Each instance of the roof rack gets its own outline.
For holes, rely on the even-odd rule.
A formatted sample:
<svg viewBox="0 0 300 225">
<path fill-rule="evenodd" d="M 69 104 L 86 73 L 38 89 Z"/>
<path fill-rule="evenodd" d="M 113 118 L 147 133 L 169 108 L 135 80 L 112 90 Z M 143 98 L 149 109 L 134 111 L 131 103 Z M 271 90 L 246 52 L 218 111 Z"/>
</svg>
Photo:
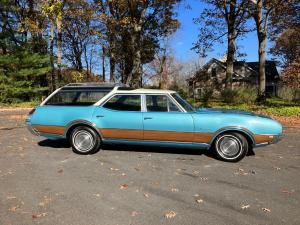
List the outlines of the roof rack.
<svg viewBox="0 0 300 225">
<path fill-rule="evenodd" d="M 64 86 L 65 87 L 100 87 L 98 88 L 105 87 L 112 87 L 110 88 L 117 87 L 128 87 L 127 85 L 120 83 L 104 82 L 88 82 L 84 83 L 70 83 Z"/>
</svg>

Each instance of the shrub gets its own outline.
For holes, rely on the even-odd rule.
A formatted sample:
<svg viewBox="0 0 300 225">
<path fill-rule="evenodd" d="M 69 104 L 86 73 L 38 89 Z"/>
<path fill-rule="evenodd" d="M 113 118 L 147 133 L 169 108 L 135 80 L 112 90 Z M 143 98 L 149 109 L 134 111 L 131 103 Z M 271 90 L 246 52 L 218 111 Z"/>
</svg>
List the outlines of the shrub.
<svg viewBox="0 0 300 225">
<path fill-rule="evenodd" d="M 233 103 L 235 104 L 240 103 L 252 103 L 256 101 L 257 95 L 256 89 L 252 88 L 236 88 L 234 89 L 225 89 L 221 91 L 221 97 L 225 103 Z"/>
</svg>

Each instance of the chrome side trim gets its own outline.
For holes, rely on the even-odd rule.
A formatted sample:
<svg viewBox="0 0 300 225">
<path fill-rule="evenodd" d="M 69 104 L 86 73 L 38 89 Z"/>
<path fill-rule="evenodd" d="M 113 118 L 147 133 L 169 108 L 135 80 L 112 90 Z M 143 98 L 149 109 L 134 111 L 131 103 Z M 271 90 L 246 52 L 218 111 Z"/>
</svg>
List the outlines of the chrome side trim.
<svg viewBox="0 0 300 225">
<path fill-rule="evenodd" d="M 229 131 L 238 131 L 242 132 L 250 137 L 252 142 L 253 142 L 253 146 L 256 146 L 256 143 L 254 138 L 254 134 L 249 130 L 245 128 L 237 126 L 227 126 L 229 127 L 225 127 L 220 129 L 215 132 L 214 133 L 214 134 L 209 144 L 211 145 L 212 143 L 218 135 L 224 132 Z"/>
<path fill-rule="evenodd" d="M 69 130 L 72 126 L 77 125 L 83 124 L 84 125 L 88 125 L 94 128 L 95 131 L 97 132 L 101 139 L 103 139 L 103 137 L 101 133 L 97 128 L 95 123 L 92 123 L 86 120 L 73 120 L 75 121 L 70 121 L 72 122 L 68 123 L 65 129 L 65 131 L 63 136 L 66 138 L 67 134 Z"/>
</svg>

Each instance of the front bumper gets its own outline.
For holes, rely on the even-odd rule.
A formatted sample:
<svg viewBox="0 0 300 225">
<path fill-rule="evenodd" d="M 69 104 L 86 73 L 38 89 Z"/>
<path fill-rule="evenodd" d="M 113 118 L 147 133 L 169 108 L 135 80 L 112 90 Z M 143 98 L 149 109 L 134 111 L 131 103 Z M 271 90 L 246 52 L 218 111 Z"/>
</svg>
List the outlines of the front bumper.
<svg viewBox="0 0 300 225">
<path fill-rule="evenodd" d="M 282 140 L 283 136 L 282 134 L 280 135 L 269 135 L 270 138 L 271 136 L 273 137 L 269 139 L 271 140 L 262 143 L 256 144 L 255 147 L 261 147 L 272 144 L 275 144 Z"/>
</svg>

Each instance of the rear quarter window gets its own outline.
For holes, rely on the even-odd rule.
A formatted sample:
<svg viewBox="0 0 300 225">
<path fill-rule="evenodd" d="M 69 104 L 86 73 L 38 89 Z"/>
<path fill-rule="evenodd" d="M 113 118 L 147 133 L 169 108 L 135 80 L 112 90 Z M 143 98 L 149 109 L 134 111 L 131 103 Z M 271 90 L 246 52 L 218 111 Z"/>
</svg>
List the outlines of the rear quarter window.
<svg viewBox="0 0 300 225">
<path fill-rule="evenodd" d="M 110 91 L 86 91 L 88 90 L 80 91 L 64 91 L 64 90 L 58 92 L 48 100 L 45 104 L 46 105 L 72 106 L 87 106 L 95 104 L 97 102 L 105 96 Z"/>
</svg>

